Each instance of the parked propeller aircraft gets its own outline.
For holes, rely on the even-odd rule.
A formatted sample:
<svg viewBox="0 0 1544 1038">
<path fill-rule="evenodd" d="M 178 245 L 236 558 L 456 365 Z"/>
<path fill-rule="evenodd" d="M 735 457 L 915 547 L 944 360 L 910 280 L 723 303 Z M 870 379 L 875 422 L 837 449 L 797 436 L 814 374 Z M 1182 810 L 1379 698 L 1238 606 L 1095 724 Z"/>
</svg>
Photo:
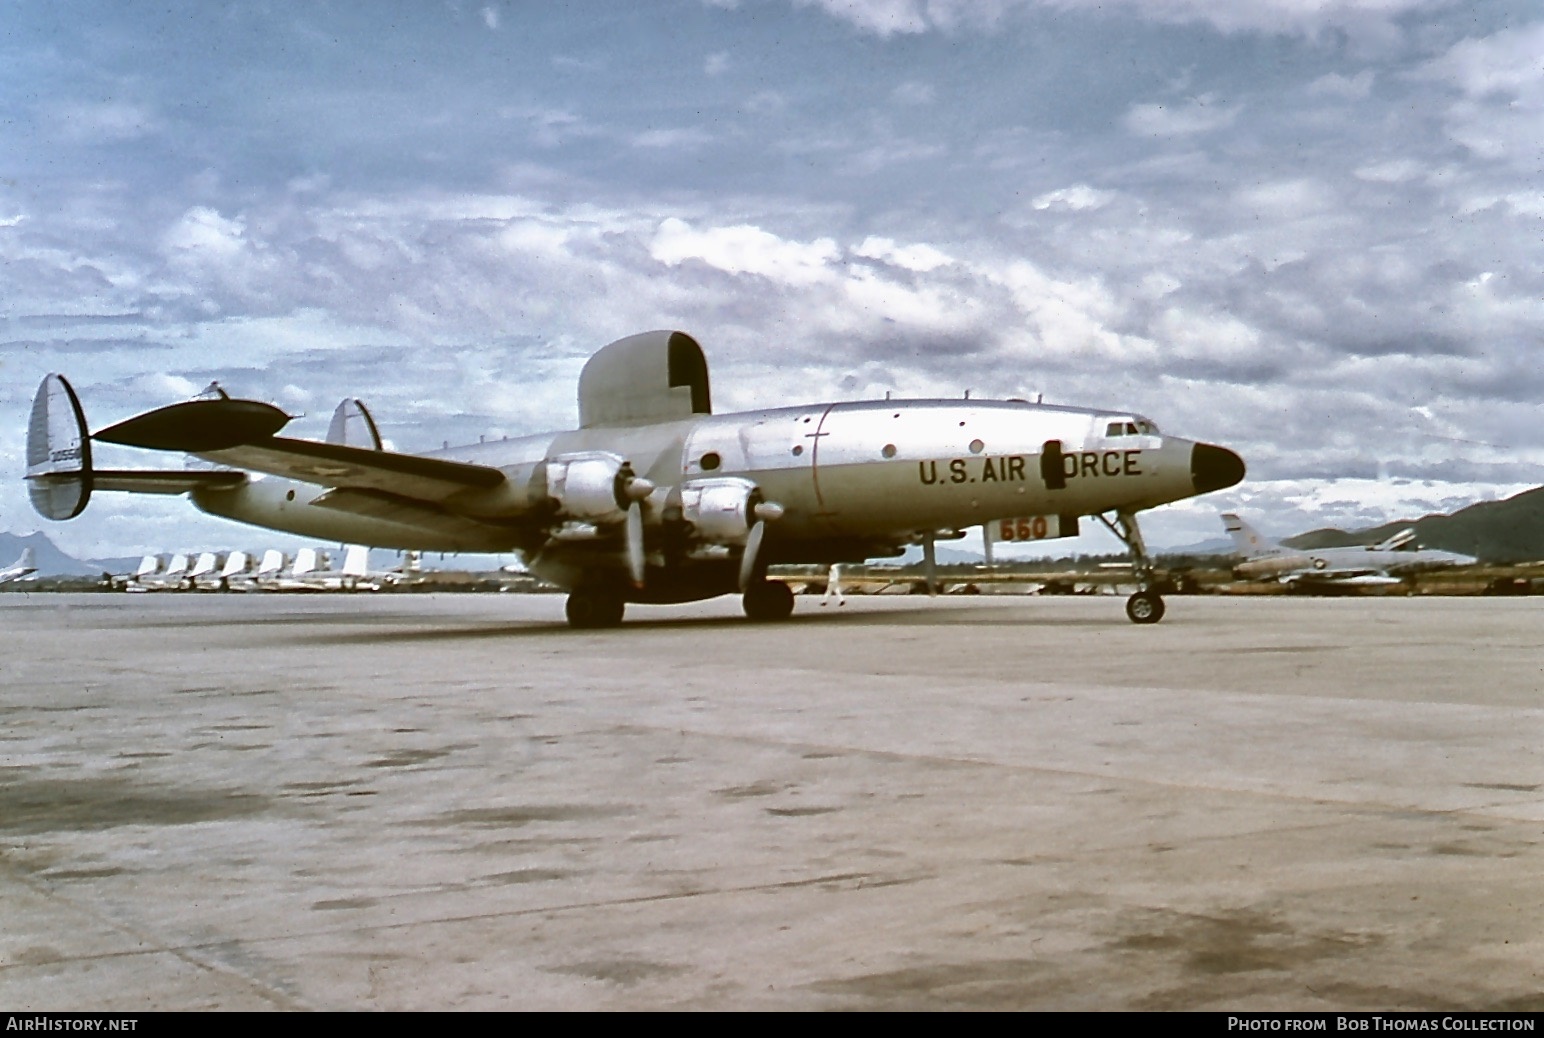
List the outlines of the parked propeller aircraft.
<svg viewBox="0 0 1544 1038">
<path fill-rule="evenodd" d="M 1242 560 L 1234 569 L 1236 575 L 1247 579 L 1272 580 L 1307 590 L 1395 585 L 1403 582 L 1402 578 L 1418 571 L 1477 563 L 1477 558 L 1457 553 L 1419 548 L 1415 542 L 1415 531 L 1408 528 L 1375 545 L 1304 550 L 1294 549 L 1269 540 L 1235 514 L 1227 513 L 1221 516 L 1225 529 L 1230 535 Z"/>
<path fill-rule="evenodd" d="M 34 548 L 26 547 L 22 551 L 18 559 L 10 566 L 0 570 L 0 584 L 24 578 L 36 572 Z"/>
<path fill-rule="evenodd" d="M 1244 461 L 1224 447 L 1162 435 L 1152 422 L 1134 413 L 1005 401 L 930 400 L 824 403 L 722 415 L 711 413 L 708 365 L 698 342 L 682 332 L 655 331 L 618 339 L 592 356 L 579 376 L 579 429 L 410 454 L 385 451 L 370 411 L 355 398 L 340 403 L 324 443 L 278 436 L 291 417 L 268 403 L 215 394 L 150 411 L 90 434 L 74 389 L 62 375 L 47 375 L 36 396 L 29 425 L 27 478 L 33 505 L 45 517 L 62 521 L 80 514 L 97 490 L 187 495 L 205 512 L 300 535 L 385 548 L 522 554 L 535 574 L 570 591 L 566 612 L 573 627 L 604 627 L 620 623 L 626 602 L 679 603 L 740 591 L 746 614 L 757 621 L 786 618 L 795 604 L 786 584 L 765 578 L 769 564 L 828 564 L 894 555 L 919 542 L 931 569 L 934 539 L 982 522 L 1025 516 L 1048 536 L 1075 536 L 1080 516 L 1097 516 L 1133 555 L 1140 589 L 1127 600 L 1133 622 L 1155 623 L 1164 612 L 1136 517 L 1141 510 L 1231 486 L 1244 478 Z M 91 461 L 94 441 L 191 454 L 221 469 L 98 470 Z"/>
</svg>

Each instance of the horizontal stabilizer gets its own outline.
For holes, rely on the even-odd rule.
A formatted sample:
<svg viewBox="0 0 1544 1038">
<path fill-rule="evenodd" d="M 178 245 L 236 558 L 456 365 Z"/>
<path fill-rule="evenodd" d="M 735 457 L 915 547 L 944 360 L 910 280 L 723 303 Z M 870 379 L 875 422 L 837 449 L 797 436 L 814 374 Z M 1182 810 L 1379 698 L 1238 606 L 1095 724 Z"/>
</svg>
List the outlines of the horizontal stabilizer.
<svg viewBox="0 0 1544 1038">
<path fill-rule="evenodd" d="M 93 473 L 95 490 L 175 495 L 203 488 L 217 489 L 237 486 L 245 482 L 247 477 L 244 473 L 226 470 L 211 471 L 167 470 L 100 470 Z"/>
<path fill-rule="evenodd" d="M 1415 529 L 1407 527 L 1397 532 L 1382 542 L 1372 546 L 1371 550 L 1382 551 L 1413 550 L 1415 546 L 1413 543 L 1417 535 Z"/>
</svg>

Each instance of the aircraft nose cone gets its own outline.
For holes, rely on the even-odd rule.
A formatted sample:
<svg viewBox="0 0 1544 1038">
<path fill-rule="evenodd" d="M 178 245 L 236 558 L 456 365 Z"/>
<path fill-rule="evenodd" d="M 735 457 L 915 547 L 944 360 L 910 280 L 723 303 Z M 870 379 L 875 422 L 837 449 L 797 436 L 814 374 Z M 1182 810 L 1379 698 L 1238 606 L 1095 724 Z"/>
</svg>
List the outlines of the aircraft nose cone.
<svg viewBox="0 0 1544 1038">
<path fill-rule="evenodd" d="M 1240 482 L 1245 476 L 1245 464 L 1238 454 L 1225 448 L 1205 443 L 1196 443 L 1193 447 L 1191 461 L 1192 479 L 1197 495 L 1230 487 Z"/>
</svg>

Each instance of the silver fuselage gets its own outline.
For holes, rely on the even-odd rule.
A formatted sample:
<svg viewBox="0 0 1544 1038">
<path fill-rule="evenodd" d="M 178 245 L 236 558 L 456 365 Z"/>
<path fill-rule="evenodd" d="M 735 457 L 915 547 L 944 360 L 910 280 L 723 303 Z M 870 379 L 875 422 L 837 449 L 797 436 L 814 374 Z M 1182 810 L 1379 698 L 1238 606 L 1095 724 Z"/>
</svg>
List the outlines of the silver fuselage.
<svg viewBox="0 0 1544 1038">
<path fill-rule="evenodd" d="M 522 552 L 536 571 L 570 587 L 578 570 L 610 557 L 592 547 L 571 550 L 551 545 L 542 526 L 531 521 L 544 502 L 533 477 L 546 459 L 593 450 L 621 455 L 657 488 L 644 504 L 647 527 L 657 532 L 669 518 L 670 490 L 694 479 L 730 476 L 746 478 L 784 509 L 768 536 L 769 560 L 776 562 L 827 562 L 884 554 L 926 532 L 959 529 L 1003 518 L 1046 514 L 1080 516 L 1113 511 L 1135 512 L 1236 483 L 1244 469 L 1232 451 L 1157 433 L 1150 423 L 1129 413 L 1005 401 L 920 400 L 823 404 L 551 433 L 452 447 L 422 455 L 498 468 L 507 479 L 496 491 L 469 491 L 442 503 L 447 514 L 477 521 L 463 529 L 428 529 L 411 517 L 364 517 L 313 504 L 327 489 L 321 484 L 257 477 L 233 488 L 195 490 L 193 500 L 205 512 L 310 537 L 390 548 L 441 551 Z"/>
</svg>

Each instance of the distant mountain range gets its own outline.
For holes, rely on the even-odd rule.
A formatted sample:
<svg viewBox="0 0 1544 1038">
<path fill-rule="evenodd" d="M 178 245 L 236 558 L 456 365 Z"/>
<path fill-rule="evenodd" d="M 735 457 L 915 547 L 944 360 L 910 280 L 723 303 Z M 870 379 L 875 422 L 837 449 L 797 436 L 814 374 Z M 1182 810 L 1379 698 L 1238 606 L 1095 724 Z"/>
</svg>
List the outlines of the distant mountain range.
<svg viewBox="0 0 1544 1038">
<path fill-rule="evenodd" d="M 1401 520 L 1362 530 L 1349 532 L 1336 529 L 1319 529 L 1284 540 L 1285 545 L 1305 549 L 1378 543 L 1406 528 L 1414 528 L 1417 542 L 1423 547 L 1458 552 L 1475 556 L 1485 562 L 1512 563 L 1544 559 L 1544 487 L 1538 487 L 1500 501 L 1481 502 L 1464 508 L 1450 515 L 1435 514 L 1412 520 Z"/>
<path fill-rule="evenodd" d="M 98 576 L 104 572 L 121 573 L 134 571 L 140 558 L 125 559 L 78 560 L 61 551 L 42 531 L 23 536 L 0 532 L 0 567 L 8 565 L 18 557 L 24 548 L 33 548 L 35 555 L 35 564 L 39 576 Z"/>
</svg>

